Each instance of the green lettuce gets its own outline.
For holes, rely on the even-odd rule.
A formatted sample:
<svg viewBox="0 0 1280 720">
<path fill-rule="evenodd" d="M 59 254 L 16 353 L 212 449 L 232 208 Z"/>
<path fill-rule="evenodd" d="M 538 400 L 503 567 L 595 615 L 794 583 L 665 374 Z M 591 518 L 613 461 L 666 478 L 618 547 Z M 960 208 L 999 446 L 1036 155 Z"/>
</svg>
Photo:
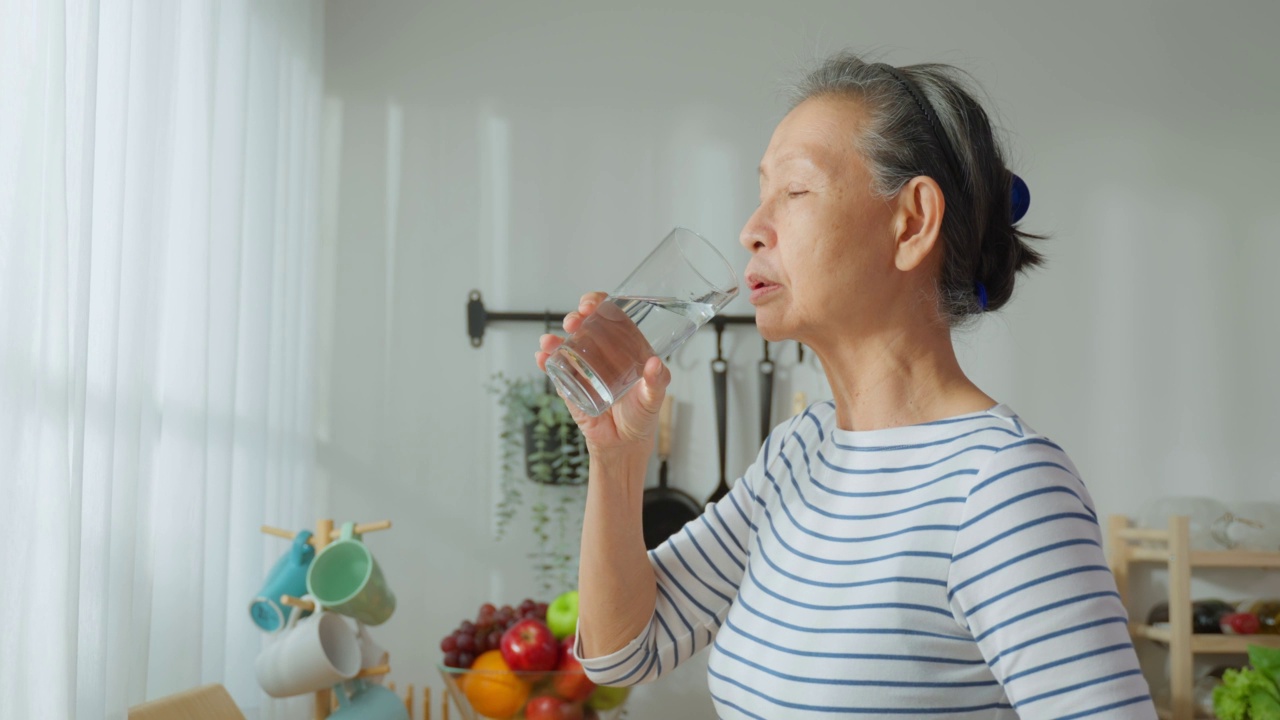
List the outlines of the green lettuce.
<svg viewBox="0 0 1280 720">
<path fill-rule="evenodd" d="M 1214 690 L 1213 698 L 1215 713 L 1220 720 L 1280 720 L 1280 649 L 1270 649 L 1258 646 L 1249 646 L 1249 656 L 1251 667 L 1239 670 L 1227 670 L 1224 674 L 1223 683 Z"/>
</svg>

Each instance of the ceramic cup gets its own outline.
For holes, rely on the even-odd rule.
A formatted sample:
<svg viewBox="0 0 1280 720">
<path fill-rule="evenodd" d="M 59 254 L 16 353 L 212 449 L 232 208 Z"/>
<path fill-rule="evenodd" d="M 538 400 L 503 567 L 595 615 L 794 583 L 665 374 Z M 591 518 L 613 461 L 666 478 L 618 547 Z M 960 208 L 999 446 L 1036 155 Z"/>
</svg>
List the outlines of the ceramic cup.
<svg viewBox="0 0 1280 720">
<path fill-rule="evenodd" d="M 310 531 L 302 530 L 295 537 L 291 547 L 272 567 L 261 589 L 248 608 L 252 620 L 261 629 L 272 634 L 283 629 L 292 609 L 280 603 L 280 597 L 286 594 L 297 597 L 307 593 L 306 583 L 309 567 L 315 556 L 315 548 L 308 542 L 312 535 Z"/>
<path fill-rule="evenodd" d="M 379 685 L 371 685 L 359 679 L 353 683 L 356 689 L 354 693 L 348 696 L 342 684 L 335 685 L 333 689 L 339 703 L 339 709 L 329 716 L 330 720 L 411 720 L 403 700 L 392 691 Z"/>
<path fill-rule="evenodd" d="M 364 624 L 357 621 L 357 630 L 356 635 L 361 651 L 361 670 L 388 664 L 389 660 L 389 652 L 375 641 Z M 368 683 L 381 685 L 385 677 L 384 675 L 378 675 L 363 679 Z"/>
<path fill-rule="evenodd" d="M 354 522 L 343 523 L 340 539 L 330 544 L 317 554 L 307 574 L 307 590 L 326 608 L 355 619 L 367 625 L 378 625 L 386 621 L 394 612 L 396 601 L 378 564 L 369 550 L 354 532 Z"/>
<path fill-rule="evenodd" d="M 302 620 L 300 612 L 291 613 L 285 630 L 258 657 L 255 664 L 256 677 L 263 690 L 273 697 L 287 697 L 321 690 L 335 683 L 354 677 L 360 670 L 361 658 L 359 642 L 346 621 L 340 615 L 319 609 Z"/>
</svg>

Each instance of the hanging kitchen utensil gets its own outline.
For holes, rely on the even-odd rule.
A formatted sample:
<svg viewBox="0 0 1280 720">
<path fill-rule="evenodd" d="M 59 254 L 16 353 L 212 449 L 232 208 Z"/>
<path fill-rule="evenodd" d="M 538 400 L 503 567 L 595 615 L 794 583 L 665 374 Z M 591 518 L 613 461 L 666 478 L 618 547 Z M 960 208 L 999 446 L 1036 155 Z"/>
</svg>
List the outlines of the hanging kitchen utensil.
<svg viewBox="0 0 1280 720">
<path fill-rule="evenodd" d="M 727 424 L 727 385 L 728 365 L 722 353 L 722 342 L 725 326 L 724 322 L 717 322 L 715 326 L 717 355 L 711 364 L 716 397 L 717 415 L 717 432 L 719 467 L 719 482 L 708 501 L 714 503 L 723 498 L 729 491 L 726 476 Z"/>
<path fill-rule="evenodd" d="M 669 487 L 668 466 L 671 444 L 673 398 L 668 394 L 664 399 L 659 415 L 658 455 L 659 459 L 659 485 L 645 490 L 642 511 L 642 527 L 646 549 L 652 550 L 700 514 L 702 509 L 693 497 L 682 491 Z"/>
<path fill-rule="evenodd" d="M 768 437 L 772 428 L 772 406 L 774 373 L 775 367 L 769 356 L 769 341 L 763 340 L 763 358 L 759 363 L 760 424 L 761 443 L 763 444 Z"/>
</svg>

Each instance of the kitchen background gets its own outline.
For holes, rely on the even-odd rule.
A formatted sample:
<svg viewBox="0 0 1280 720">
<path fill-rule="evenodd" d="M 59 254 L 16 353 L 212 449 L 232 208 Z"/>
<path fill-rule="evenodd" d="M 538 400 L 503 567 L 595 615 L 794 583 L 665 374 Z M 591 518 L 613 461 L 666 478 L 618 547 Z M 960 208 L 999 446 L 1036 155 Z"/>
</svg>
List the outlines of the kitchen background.
<svg viewBox="0 0 1280 720">
<path fill-rule="evenodd" d="M 925 3 L 747 2 L 350 3 L 333 0 L 326 5 L 322 287 L 319 502 L 323 513 L 394 520 L 396 531 L 372 540 L 404 608 L 386 635 L 398 679 L 432 679 L 438 640 L 485 601 L 516 602 L 532 592 L 526 512 L 501 543 L 493 543 L 499 407 L 484 388 L 493 373 L 532 374 L 539 323 L 492 325 L 476 350 L 463 332 L 467 293 L 479 289 L 489 310 L 564 311 L 586 290 L 611 288 L 674 224 L 690 226 L 711 239 L 741 272 L 747 256 L 736 238 L 757 197 L 755 167 L 785 106 L 784 83 L 829 53 L 849 47 L 900 65 L 937 60 L 957 64 L 977 77 L 1008 140 L 1012 167 L 1028 181 L 1033 200 L 1023 225 L 1055 236 L 1042 246 L 1049 266 L 1021 280 L 1014 303 L 955 338 L 964 367 L 978 383 L 1072 453 L 1102 514 L 1141 512 L 1162 495 L 1207 495 L 1230 501 L 1279 498 L 1273 446 L 1280 419 L 1280 325 L 1275 318 L 1275 273 L 1280 264 L 1275 178 L 1280 166 L 1280 52 L 1273 41 L 1280 5 L 1268 2 Z M 709 495 L 717 477 L 710 361 L 715 334 L 707 327 L 673 357 L 677 420 L 671 475 L 676 485 L 698 497 Z M 724 343 L 731 365 L 729 473 L 736 478 L 758 452 L 756 369 L 762 343 L 750 327 L 730 328 Z M 702 658 L 632 697 L 631 714 L 638 718 L 712 717 Z M 794 390 L 825 398 L 821 372 L 787 343 L 773 349 L 779 364 L 774 420 L 787 418 Z M 1266 591 L 1266 579 L 1208 574 L 1241 594 Z M 739 297 L 727 312 L 751 314 L 751 306 Z"/>
<path fill-rule="evenodd" d="M 542 322 L 491 324 L 479 349 L 467 338 L 465 307 L 475 289 L 490 310 L 559 315 L 588 290 L 609 290 L 676 224 L 702 232 L 742 271 L 748 257 L 736 237 L 757 202 L 756 166 L 786 105 L 786 85 L 830 54 L 847 48 L 896 65 L 949 62 L 973 73 L 1033 200 L 1022 226 L 1053 237 L 1039 246 L 1049 265 L 1021 280 L 1012 304 L 955 335 L 963 367 L 985 390 L 1070 451 L 1102 515 L 1124 514 L 1162 525 L 1176 496 L 1203 496 L 1254 512 L 1271 502 L 1271 534 L 1280 528 L 1275 442 L 1280 420 L 1280 324 L 1275 317 L 1280 175 L 1280 4 L 1272 0 L 1083 0 L 1069 3 L 822 0 L 650 0 L 646 2 L 411 0 L 0 0 L 0 508 L 7 524 L 0 562 L 0 716 L 123 720 L 130 706 L 208 683 L 222 683 L 251 720 L 311 718 L 312 697 L 270 701 L 255 678 L 255 658 L 274 645 L 244 610 L 287 544 L 259 527 L 314 528 L 318 519 L 393 522 L 367 539 L 398 599 L 396 615 L 371 633 L 390 652 L 391 680 L 442 694 L 439 640 L 484 604 L 547 599 L 565 587 L 541 590 L 530 555 L 556 545 L 538 538 L 533 506 L 580 508 L 581 491 L 528 484 L 500 541 L 502 407 L 488 389 L 495 376 L 537 378 L 533 357 Z M 711 372 L 716 335 L 704 328 L 672 357 L 677 414 L 671 472 L 675 487 L 705 499 L 718 479 Z M 758 453 L 757 334 L 741 324 L 725 335 L 730 371 L 728 475 L 738 477 Z M 712 718 L 703 656 L 631 696 L 632 720 Z M 828 394 L 814 357 L 785 342 L 771 348 L 778 365 L 773 422 L 786 420 L 796 391 L 817 401 Z M 1192 597 L 1280 598 L 1280 575 L 1242 568 L 1195 573 Z M 1167 594 L 1169 573 L 1147 566 L 1130 574 L 1135 621 Z M 1168 654 L 1148 642 L 1138 644 L 1149 678 L 1164 678 Z M 726 312 L 752 314 L 741 297 Z"/>
</svg>

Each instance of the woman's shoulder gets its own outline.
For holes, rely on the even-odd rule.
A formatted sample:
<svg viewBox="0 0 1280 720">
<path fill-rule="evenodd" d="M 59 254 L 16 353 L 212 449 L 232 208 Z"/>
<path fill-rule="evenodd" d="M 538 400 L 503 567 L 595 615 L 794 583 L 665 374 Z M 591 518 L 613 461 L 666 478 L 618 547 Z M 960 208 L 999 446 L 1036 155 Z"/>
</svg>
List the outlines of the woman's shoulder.
<svg viewBox="0 0 1280 720">
<path fill-rule="evenodd" d="M 982 499 L 981 504 L 1003 505 L 1049 494 L 1061 494 L 1074 497 L 1093 515 L 1093 503 L 1081 474 L 1065 449 L 1052 439 L 1037 431 L 1004 404 L 992 409 L 992 414 L 1003 418 L 1017 429 L 1017 436 L 1010 436 L 990 453 L 974 477 L 968 494 L 971 502 L 979 495 Z"/>
<path fill-rule="evenodd" d="M 1066 450 L 1054 440 L 1037 430 L 1005 404 L 1001 403 L 992 408 L 988 412 L 994 422 L 1002 424 L 1012 430 L 996 450 L 996 454 L 1004 458 L 1023 459 L 1029 460 L 1036 459 L 1054 460 L 1070 463 L 1070 459 Z"/>
</svg>

